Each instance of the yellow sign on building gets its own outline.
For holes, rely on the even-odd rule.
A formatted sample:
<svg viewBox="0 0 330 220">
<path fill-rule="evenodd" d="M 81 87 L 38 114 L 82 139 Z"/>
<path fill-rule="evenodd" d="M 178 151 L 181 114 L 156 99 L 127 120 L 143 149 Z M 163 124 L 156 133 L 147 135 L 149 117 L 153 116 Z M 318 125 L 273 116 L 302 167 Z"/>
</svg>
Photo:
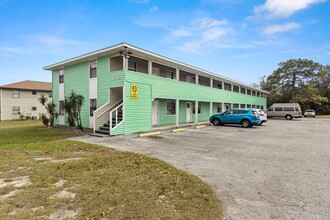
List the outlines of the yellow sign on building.
<svg viewBox="0 0 330 220">
<path fill-rule="evenodd" d="M 138 85 L 136 84 L 131 84 L 130 87 L 130 95 L 131 99 L 135 99 L 134 100 L 138 99 Z"/>
</svg>

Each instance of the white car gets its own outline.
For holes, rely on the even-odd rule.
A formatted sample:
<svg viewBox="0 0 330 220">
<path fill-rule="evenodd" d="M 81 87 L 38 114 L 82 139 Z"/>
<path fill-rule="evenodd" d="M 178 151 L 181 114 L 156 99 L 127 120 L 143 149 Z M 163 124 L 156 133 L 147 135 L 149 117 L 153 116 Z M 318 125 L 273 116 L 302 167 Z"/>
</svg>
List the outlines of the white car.
<svg viewBox="0 0 330 220">
<path fill-rule="evenodd" d="M 260 109 L 254 109 L 258 114 L 260 118 L 260 123 L 257 125 L 261 125 L 263 123 L 267 122 L 267 114 L 263 111 Z"/>
<path fill-rule="evenodd" d="M 304 117 L 314 117 L 315 119 L 315 111 L 311 109 L 307 109 L 304 114 Z"/>
</svg>

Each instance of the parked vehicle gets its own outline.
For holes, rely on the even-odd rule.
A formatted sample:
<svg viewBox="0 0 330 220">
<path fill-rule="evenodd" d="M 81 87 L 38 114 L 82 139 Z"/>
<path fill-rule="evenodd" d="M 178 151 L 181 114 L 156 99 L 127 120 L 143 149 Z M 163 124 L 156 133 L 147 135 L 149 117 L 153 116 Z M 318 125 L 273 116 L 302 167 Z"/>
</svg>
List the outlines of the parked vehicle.
<svg viewBox="0 0 330 220">
<path fill-rule="evenodd" d="M 298 103 L 274 103 L 267 111 L 268 118 L 275 117 L 283 117 L 287 119 L 287 120 L 291 120 L 294 118 L 298 118 L 302 117 L 302 114 L 300 106 Z"/>
<path fill-rule="evenodd" d="M 311 109 L 307 109 L 304 114 L 304 117 L 314 117 L 315 119 L 315 111 Z"/>
<path fill-rule="evenodd" d="M 260 118 L 260 123 L 257 125 L 260 125 L 266 122 L 267 122 L 267 114 L 263 111 L 260 109 L 254 109 L 258 114 Z"/>
<path fill-rule="evenodd" d="M 242 127 L 246 128 L 251 127 L 259 123 L 260 123 L 260 118 L 258 114 L 255 110 L 251 109 L 244 109 L 238 108 L 236 109 L 230 109 L 222 113 L 212 115 L 209 120 L 214 126 L 217 126 L 227 124 L 241 124 Z"/>
</svg>

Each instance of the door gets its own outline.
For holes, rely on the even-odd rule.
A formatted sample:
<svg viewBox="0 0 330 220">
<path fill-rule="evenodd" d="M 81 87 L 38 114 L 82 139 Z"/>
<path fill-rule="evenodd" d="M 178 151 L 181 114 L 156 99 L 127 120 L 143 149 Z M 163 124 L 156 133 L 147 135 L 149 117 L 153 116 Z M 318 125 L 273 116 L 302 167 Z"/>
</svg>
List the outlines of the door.
<svg viewBox="0 0 330 220">
<path fill-rule="evenodd" d="M 153 100 L 152 103 L 152 126 L 156 126 L 159 125 L 159 101 L 157 100 Z"/>
<path fill-rule="evenodd" d="M 159 76 L 160 70 L 159 72 L 159 68 L 153 67 L 152 68 L 152 75 L 153 75 Z"/>
<path fill-rule="evenodd" d="M 192 104 L 191 102 L 187 102 L 186 105 L 186 121 L 187 123 L 192 122 Z"/>
</svg>

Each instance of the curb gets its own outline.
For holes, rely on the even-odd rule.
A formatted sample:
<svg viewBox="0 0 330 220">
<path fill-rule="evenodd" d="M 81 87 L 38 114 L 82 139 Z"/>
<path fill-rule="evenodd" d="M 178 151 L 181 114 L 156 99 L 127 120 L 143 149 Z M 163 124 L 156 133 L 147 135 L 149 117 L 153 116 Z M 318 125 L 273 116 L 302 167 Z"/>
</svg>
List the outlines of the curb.
<svg viewBox="0 0 330 220">
<path fill-rule="evenodd" d="M 181 132 L 187 130 L 186 128 L 177 128 L 179 129 L 174 129 L 170 131 L 172 132 Z"/>
<path fill-rule="evenodd" d="M 151 132 L 147 133 L 139 134 L 138 137 L 144 137 L 156 135 L 160 135 L 162 133 L 160 132 Z"/>
</svg>

